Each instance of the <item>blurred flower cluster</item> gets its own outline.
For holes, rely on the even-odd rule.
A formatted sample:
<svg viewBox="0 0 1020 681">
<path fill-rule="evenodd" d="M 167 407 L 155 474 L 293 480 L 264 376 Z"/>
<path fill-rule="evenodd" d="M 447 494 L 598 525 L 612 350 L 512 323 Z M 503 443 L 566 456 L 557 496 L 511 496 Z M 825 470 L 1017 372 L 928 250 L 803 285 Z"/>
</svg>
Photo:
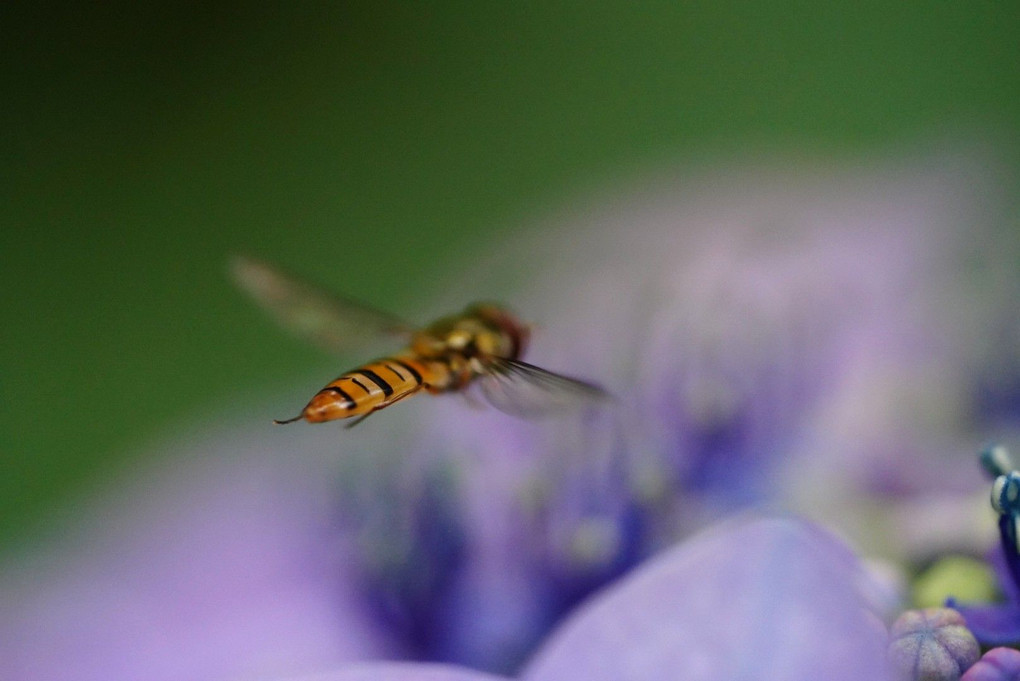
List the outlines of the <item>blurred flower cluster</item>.
<svg viewBox="0 0 1020 681">
<path fill-rule="evenodd" d="M 535 324 L 529 362 L 604 383 L 616 399 L 575 416 L 527 422 L 450 397 L 401 403 L 352 430 L 295 427 L 270 430 L 259 406 L 238 425 L 167 446 L 127 491 L 84 513 L 68 539 L 6 567 L 0 587 L 0 676 L 9 679 L 184 679 L 269 678 L 331 672 L 315 678 L 480 681 L 501 673 L 525 679 L 888 679 L 886 626 L 908 603 L 904 572 L 950 551 L 979 554 L 995 542 L 987 495 L 973 452 L 986 439 L 1015 437 L 1020 420 L 1020 327 L 1016 244 L 998 212 L 1005 201 L 975 163 L 929 162 L 847 171 L 796 169 L 686 176 L 605 201 L 599 210 L 551 219 L 535 233 L 497 244 L 448 288 L 506 302 Z M 440 297 L 422 309 L 442 314 L 470 301 Z"/>
</svg>

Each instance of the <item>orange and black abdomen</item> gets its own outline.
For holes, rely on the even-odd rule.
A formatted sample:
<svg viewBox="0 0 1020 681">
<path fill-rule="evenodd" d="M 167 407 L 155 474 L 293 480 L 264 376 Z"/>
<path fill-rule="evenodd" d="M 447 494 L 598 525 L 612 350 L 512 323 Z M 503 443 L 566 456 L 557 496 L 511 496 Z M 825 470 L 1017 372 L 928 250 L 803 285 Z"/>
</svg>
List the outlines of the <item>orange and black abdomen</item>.
<svg viewBox="0 0 1020 681">
<path fill-rule="evenodd" d="M 421 362 L 410 357 L 380 359 L 344 374 L 333 381 L 317 393 L 304 409 L 301 416 L 309 422 L 319 422 L 365 415 L 414 394 L 423 388 L 429 389 L 434 371 Z"/>
</svg>

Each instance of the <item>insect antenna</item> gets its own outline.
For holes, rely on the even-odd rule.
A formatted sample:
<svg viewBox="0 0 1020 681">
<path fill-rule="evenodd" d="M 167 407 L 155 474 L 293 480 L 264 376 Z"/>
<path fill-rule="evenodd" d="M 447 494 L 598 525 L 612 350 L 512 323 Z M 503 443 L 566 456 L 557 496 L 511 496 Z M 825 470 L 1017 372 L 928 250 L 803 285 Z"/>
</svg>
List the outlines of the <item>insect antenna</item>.
<svg viewBox="0 0 1020 681">
<path fill-rule="evenodd" d="M 285 425 L 303 419 L 303 413 L 292 418 L 284 420 L 279 420 L 275 419 L 273 420 L 274 424 L 279 425 Z"/>
</svg>

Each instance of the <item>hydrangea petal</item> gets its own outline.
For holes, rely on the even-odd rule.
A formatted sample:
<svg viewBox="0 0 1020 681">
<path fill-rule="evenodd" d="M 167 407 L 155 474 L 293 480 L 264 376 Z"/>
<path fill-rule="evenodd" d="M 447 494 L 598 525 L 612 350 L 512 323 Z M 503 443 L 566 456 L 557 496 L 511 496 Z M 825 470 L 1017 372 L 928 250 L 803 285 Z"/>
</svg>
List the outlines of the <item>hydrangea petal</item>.
<svg viewBox="0 0 1020 681">
<path fill-rule="evenodd" d="M 1005 645 L 1012 645 L 1020 642 L 1020 606 L 1013 604 L 1002 604 L 983 606 L 975 606 L 963 605 L 950 601 L 947 605 L 955 609 L 963 615 L 968 628 L 974 635 L 976 639 L 986 646 Z"/>
<path fill-rule="evenodd" d="M 384 662 L 359 664 L 345 669 L 329 673 L 299 678 L 291 681 L 508 681 L 506 677 L 494 675 L 451 665 L 420 663 L 400 663 Z"/>
<path fill-rule="evenodd" d="M 556 631 L 523 674 L 528 681 L 555 681 L 568 678 L 602 681 L 686 679 L 829 680 L 890 679 L 885 659 L 886 631 L 866 606 L 859 585 L 868 578 L 853 555 L 833 537 L 804 523 L 784 518 L 734 522 L 711 530 L 654 559 L 588 603 Z"/>
<path fill-rule="evenodd" d="M 325 511 L 332 497 L 326 465 L 301 454 L 281 457 L 282 447 L 271 447 L 234 429 L 230 437 L 189 443 L 163 469 L 147 470 L 138 482 L 120 490 L 120 500 L 82 511 L 80 547 L 55 546 L 53 555 L 37 554 L 23 564 L 6 565 L 0 580 L 0 678 L 30 681 L 145 679 L 166 681 L 295 675 L 391 653 L 386 637 L 361 615 L 357 596 L 344 580 L 345 552 Z"/>
<path fill-rule="evenodd" d="M 1001 647 L 990 650 L 973 666 L 963 674 L 960 681 L 1020 681 L 1020 651 L 1012 648 Z"/>
</svg>

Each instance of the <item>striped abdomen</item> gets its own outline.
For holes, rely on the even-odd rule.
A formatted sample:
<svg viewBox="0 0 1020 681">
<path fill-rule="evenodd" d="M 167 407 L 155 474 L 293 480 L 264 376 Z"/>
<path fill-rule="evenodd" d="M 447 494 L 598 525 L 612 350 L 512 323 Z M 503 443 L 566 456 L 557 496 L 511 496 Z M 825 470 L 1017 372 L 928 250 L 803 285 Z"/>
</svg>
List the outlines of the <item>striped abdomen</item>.
<svg viewBox="0 0 1020 681">
<path fill-rule="evenodd" d="M 334 380 L 315 395 L 297 418 L 303 418 L 310 422 L 319 422 L 365 415 L 414 394 L 423 388 L 432 390 L 441 377 L 435 375 L 437 367 L 431 367 L 411 357 L 381 359 L 346 373 Z"/>
</svg>

